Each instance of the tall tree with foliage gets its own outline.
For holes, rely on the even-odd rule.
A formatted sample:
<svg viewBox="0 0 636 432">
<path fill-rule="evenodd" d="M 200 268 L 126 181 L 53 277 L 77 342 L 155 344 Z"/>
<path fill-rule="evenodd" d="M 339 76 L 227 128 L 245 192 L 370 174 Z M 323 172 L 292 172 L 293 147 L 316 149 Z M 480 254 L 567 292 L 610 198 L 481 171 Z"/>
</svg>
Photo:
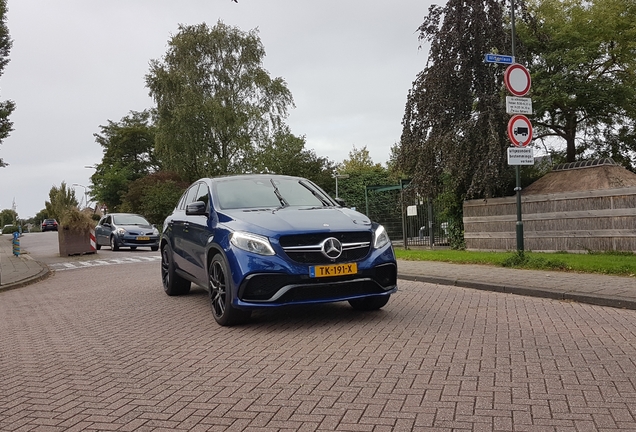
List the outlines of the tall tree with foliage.
<svg viewBox="0 0 636 432">
<path fill-rule="evenodd" d="M 254 161 L 254 171 L 259 172 L 265 172 L 304 177 L 311 180 L 328 192 L 334 190 L 335 180 L 333 176 L 335 168 L 334 163 L 327 158 L 317 156 L 316 152 L 305 148 L 306 141 L 304 137 L 298 137 L 292 134 L 287 126 L 282 126 L 273 136 L 271 140 L 258 148 Z"/>
<path fill-rule="evenodd" d="M 121 203 L 130 183 L 158 170 L 160 165 L 154 151 L 155 141 L 155 129 L 151 122 L 149 111 L 137 112 L 133 111 L 118 122 L 108 121 L 107 125 L 100 126 L 101 133 L 95 134 L 96 142 L 103 147 L 103 154 L 102 162 L 96 165 L 96 170 L 91 179 L 92 183 L 91 196 L 99 202 L 107 205 L 109 211 L 116 211 Z"/>
<path fill-rule="evenodd" d="M 201 177 L 253 171 L 254 158 L 258 147 L 266 142 L 281 126 L 294 99 L 282 78 L 272 78 L 262 65 L 265 51 L 256 29 L 246 32 L 219 21 L 213 28 L 203 24 L 189 26 L 181 25 L 177 34 L 170 39 L 167 53 L 161 61 L 153 60 L 145 81 L 150 94 L 156 103 L 156 150 L 166 169 L 177 172 L 186 180 L 193 181 Z"/>
<path fill-rule="evenodd" d="M 0 213 L 0 227 L 4 227 L 6 225 L 15 224 L 18 219 L 18 215 L 16 211 L 12 209 L 3 209 Z"/>
<path fill-rule="evenodd" d="M 636 168 L 635 128 L 636 124 L 636 21 L 636 2 L 632 0 L 528 0 L 526 12 L 517 24 L 517 34 L 529 52 L 528 67 L 532 75 L 532 94 L 534 114 L 535 139 L 556 137 L 558 142 L 565 143 L 566 162 L 574 162 L 579 156 L 590 152 L 614 157 L 631 169 Z"/>
<path fill-rule="evenodd" d="M 140 178 L 130 183 L 127 192 L 119 209 L 121 211 L 143 214 L 151 223 L 160 224 L 174 208 L 185 189 L 189 186 L 189 183 L 182 181 L 180 177 L 175 173 L 163 171 L 159 171 Z"/>
<path fill-rule="evenodd" d="M 12 46 L 12 42 L 10 37 L 8 28 L 6 24 L 7 0 L 0 0 L 0 77 L 3 73 L 5 68 L 9 62 L 9 53 Z M 4 139 L 8 137 L 13 128 L 13 124 L 9 119 L 10 114 L 15 110 L 15 102 L 8 100 L 6 101 L 0 101 L 0 145 Z M 9 165 L 0 158 L 0 168 Z"/>
<path fill-rule="evenodd" d="M 348 207 L 354 207 L 359 211 L 366 214 L 373 220 L 383 224 L 389 230 L 389 234 L 395 236 L 396 233 L 392 231 L 392 226 L 401 227 L 401 219 L 399 199 L 399 192 L 367 193 L 367 186 L 383 186 L 396 185 L 399 180 L 395 179 L 388 170 L 377 163 L 374 163 L 366 146 L 359 149 L 354 146 L 347 158 L 340 163 L 337 168 L 338 174 L 349 176 L 338 181 L 338 197 L 343 199 Z"/>
<path fill-rule="evenodd" d="M 417 77 L 408 95 L 403 123 L 403 132 L 398 146 L 395 168 L 412 178 L 412 184 L 422 196 L 434 198 L 444 192 L 452 201 L 447 219 L 458 227 L 456 231 L 461 236 L 463 200 L 470 197 L 488 197 L 500 195 L 514 175 L 507 164 L 506 149 L 510 144 L 506 134 L 506 127 L 509 117 L 502 102 L 503 68 L 483 62 L 485 52 L 509 52 L 510 42 L 504 23 L 505 11 L 504 2 L 495 0 L 449 0 L 444 7 L 432 5 L 420 29 L 420 40 L 430 42 L 430 50 L 427 66 Z"/>
</svg>

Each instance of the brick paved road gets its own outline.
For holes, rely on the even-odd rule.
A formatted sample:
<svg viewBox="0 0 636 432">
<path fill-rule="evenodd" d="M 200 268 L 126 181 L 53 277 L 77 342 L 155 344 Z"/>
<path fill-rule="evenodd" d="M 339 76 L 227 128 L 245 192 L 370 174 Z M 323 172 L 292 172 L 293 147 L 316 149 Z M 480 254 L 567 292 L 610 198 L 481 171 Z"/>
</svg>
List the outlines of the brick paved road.
<svg viewBox="0 0 636 432">
<path fill-rule="evenodd" d="M 203 290 L 181 298 L 169 298 L 161 291 L 158 262 L 146 262 L 133 265 L 113 265 L 60 272 L 46 280 L 21 289 L 0 293 L 0 431 L 141 430 L 261 431 L 324 430 L 363 431 L 458 430 L 535 431 L 636 430 L 636 312 L 588 305 L 403 281 L 398 292 L 383 311 L 367 314 L 354 312 L 345 304 L 256 313 L 250 326 L 219 328 L 212 319 Z"/>
</svg>

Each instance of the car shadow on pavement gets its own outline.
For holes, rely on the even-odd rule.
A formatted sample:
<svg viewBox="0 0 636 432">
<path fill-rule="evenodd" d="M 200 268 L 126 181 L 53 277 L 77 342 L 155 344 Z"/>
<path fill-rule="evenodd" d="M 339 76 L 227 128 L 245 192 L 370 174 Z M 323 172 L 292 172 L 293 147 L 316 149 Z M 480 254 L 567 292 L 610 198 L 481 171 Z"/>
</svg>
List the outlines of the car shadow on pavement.
<svg viewBox="0 0 636 432">
<path fill-rule="evenodd" d="M 374 311 L 359 311 L 355 310 L 346 302 L 309 305 L 299 305 L 287 306 L 275 309 L 254 311 L 248 325 L 264 325 L 285 327 L 293 326 L 293 328 L 304 329 L 319 327 L 328 327 L 338 325 L 342 325 L 343 322 L 348 322 L 353 324 L 377 322 L 389 318 L 390 314 L 387 310 L 382 309 Z"/>
<path fill-rule="evenodd" d="M 243 328 L 268 326 L 270 330 L 278 327 L 282 329 L 292 327 L 296 329 L 304 329 L 335 326 L 347 322 L 352 324 L 380 322 L 391 318 L 390 306 L 391 302 L 383 309 L 372 311 L 359 311 L 352 308 L 345 300 L 341 302 L 306 305 L 292 305 L 253 311 L 251 317 L 246 323 L 234 326 L 238 328 Z M 214 322 L 209 305 L 208 292 L 202 288 L 193 285 L 190 292 L 184 296 L 172 297 L 172 300 L 182 299 L 195 300 L 198 305 L 206 305 L 204 314 L 210 312 L 209 319 Z"/>
</svg>

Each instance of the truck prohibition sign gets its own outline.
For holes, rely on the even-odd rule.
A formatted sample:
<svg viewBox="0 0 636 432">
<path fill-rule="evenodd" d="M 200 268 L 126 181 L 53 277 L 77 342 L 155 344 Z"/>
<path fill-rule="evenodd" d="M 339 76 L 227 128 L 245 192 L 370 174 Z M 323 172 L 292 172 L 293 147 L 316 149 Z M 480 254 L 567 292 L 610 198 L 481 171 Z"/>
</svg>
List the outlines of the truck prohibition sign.
<svg viewBox="0 0 636 432">
<path fill-rule="evenodd" d="M 508 135 L 513 145 L 519 147 L 519 146 L 524 147 L 530 143 L 532 139 L 532 126 L 529 119 L 523 115 L 516 115 L 510 118 L 508 125 Z"/>
</svg>

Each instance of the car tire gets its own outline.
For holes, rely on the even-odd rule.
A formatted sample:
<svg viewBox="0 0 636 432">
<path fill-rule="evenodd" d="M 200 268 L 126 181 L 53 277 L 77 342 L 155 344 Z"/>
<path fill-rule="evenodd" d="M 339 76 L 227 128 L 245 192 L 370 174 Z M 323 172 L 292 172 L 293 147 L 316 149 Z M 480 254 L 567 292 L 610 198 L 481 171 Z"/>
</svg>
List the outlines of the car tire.
<svg viewBox="0 0 636 432">
<path fill-rule="evenodd" d="M 222 326 L 230 326 L 242 323 L 248 320 L 251 315 L 251 311 L 245 311 L 234 308 L 231 304 L 231 299 L 232 295 L 231 290 L 230 272 L 227 263 L 221 254 L 217 254 L 212 259 L 208 268 L 208 283 L 210 304 L 215 321 Z"/>
<path fill-rule="evenodd" d="M 96 250 L 100 250 L 101 249 L 101 245 L 97 242 L 96 243 Z"/>
<path fill-rule="evenodd" d="M 381 308 L 387 304 L 390 298 L 390 294 L 385 296 L 369 297 L 365 298 L 355 299 L 349 300 L 349 303 L 353 309 L 363 311 L 368 311 L 377 310 Z"/>
<path fill-rule="evenodd" d="M 120 250 L 119 249 L 119 245 L 114 235 L 111 235 L 110 240 L 110 242 L 111 250 L 116 251 Z"/>
<path fill-rule="evenodd" d="M 151 246 L 151 251 L 158 251 L 159 247 L 157 246 Z"/>
<path fill-rule="evenodd" d="M 170 296 L 186 295 L 190 290 L 191 282 L 176 274 L 172 248 L 167 244 L 162 248 L 161 261 L 161 274 L 163 286 L 165 293 Z"/>
</svg>

